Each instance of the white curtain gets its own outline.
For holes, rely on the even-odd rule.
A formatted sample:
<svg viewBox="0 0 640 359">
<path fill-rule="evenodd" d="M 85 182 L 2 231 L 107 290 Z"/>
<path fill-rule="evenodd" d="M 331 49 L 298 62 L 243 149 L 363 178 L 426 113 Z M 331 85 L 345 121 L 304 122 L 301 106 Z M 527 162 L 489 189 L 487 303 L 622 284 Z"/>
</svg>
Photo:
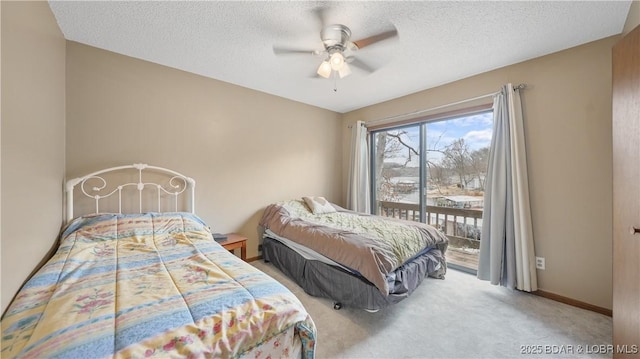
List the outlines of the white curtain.
<svg viewBox="0 0 640 359">
<path fill-rule="evenodd" d="M 506 287 L 530 292 L 537 290 L 537 280 L 535 264 L 534 243 L 531 219 L 525 142 L 524 135 L 522 109 L 519 92 L 509 82 L 494 99 L 494 124 L 492 141 L 489 156 L 489 162 L 485 188 L 483 221 L 478 271 L 477 278 L 490 281 L 495 285 L 500 284 Z"/>
<path fill-rule="evenodd" d="M 352 126 L 352 131 L 349 174 L 348 180 L 347 199 L 347 208 L 359 212 L 370 213 L 370 202 L 369 167 L 367 137 L 367 130 L 363 121 L 358 121 Z"/>
</svg>

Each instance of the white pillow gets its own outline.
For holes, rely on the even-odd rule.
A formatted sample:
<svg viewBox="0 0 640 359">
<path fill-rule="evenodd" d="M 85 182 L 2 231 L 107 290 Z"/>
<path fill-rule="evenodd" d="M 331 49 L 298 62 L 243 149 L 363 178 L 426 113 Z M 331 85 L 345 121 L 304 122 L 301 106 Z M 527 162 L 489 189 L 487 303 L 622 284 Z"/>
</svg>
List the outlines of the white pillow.
<svg viewBox="0 0 640 359">
<path fill-rule="evenodd" d="M 321 214 L 332 213 L 337 212 L 334 206 L 323 197 L 302 197 L 307 205 L 311 210 L 313 214 Z"/>
</svg>

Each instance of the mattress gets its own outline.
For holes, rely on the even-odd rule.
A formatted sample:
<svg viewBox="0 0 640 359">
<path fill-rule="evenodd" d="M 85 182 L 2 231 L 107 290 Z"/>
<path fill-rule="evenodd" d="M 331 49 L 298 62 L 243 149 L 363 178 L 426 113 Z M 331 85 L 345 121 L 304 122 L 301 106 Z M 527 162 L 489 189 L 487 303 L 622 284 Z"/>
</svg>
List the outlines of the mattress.
<svg viewBox="0 0 640 359">
<path fill-rule="evenodd" d="M 444 260 L 444 256 L 438 248 L 427 251 L 401 266 L 387 276 L 389 292 L 383 295 L 377 287 L 356 272 L 346 269 L 342 266 L 329 264 L 329 262 L 305 255 L 290 247 L 281 240 L 264 235 L 262 246 L 264 261 L 273 265 L 299 285 L 307 293 L 313 296 L 331 299 L 340 307 L 345 306 L 370 310 L 378 310 L 399 302 L 409 297 L 412 293 L 430 273 L 437 273 Z"/>
</svg>

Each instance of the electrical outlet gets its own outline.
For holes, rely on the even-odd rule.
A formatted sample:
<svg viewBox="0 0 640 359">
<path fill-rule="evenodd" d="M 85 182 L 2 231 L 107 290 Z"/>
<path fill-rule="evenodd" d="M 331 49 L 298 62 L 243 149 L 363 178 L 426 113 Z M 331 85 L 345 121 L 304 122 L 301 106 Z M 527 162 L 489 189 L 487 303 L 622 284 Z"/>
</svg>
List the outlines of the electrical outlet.
<svg viewBox="0 0 640 359">
<path fill-rule="evenodd" d="M 541 270 L 545 270 L 545 258 L 543 257 L 536 257 L 536 268 Z"/>
</svg>

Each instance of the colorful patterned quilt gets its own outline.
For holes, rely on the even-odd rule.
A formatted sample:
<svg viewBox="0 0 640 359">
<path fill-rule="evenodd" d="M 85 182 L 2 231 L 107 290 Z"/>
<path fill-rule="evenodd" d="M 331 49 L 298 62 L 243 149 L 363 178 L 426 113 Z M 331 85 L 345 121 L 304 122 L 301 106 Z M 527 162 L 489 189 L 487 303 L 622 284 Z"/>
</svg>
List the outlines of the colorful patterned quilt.
<svg viewBox="0 0 640 359">
<path fill-rule="evenodd" d="M 313 322 L 297 298 L 281 284 L 233 255 L 213 240 L 207 225 L 195 215 L 184 213 L 149 213 L 137 215 L 101 215 L 78 218 L 65 229 L 56 253 L 24 286 L 2 319 L 2 358 L 77 358 L 212 357 L 232 358 L 250 354 L 283 357 L 302 352 L 304 358 L 314 357 L 316 330 Z"/>
</svg>

